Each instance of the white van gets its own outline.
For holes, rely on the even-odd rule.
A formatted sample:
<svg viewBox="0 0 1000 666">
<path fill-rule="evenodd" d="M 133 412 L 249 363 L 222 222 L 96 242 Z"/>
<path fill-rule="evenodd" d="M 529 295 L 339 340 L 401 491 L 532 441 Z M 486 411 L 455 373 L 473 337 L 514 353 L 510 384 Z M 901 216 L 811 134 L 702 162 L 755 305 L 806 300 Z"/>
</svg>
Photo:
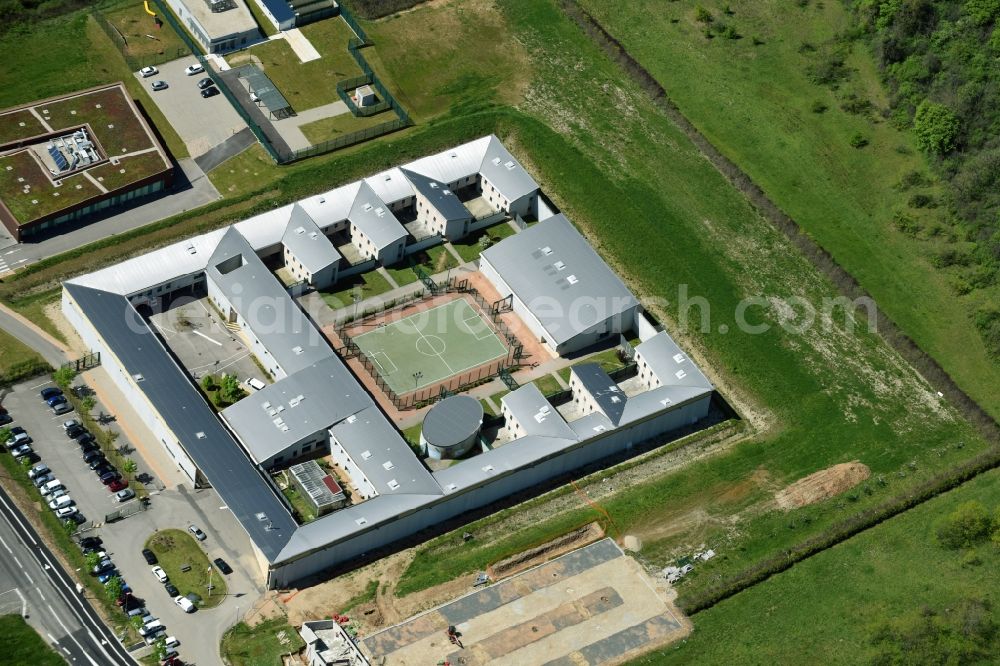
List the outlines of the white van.
<svg viewBox="0 0 1000 666">
<path fill-rule="evenodd" d="M 245 382 L 247 386 L 256 391 L 263 390 L 267 385 L 262 381 L 256 378 L 250 377 Z"/>
<path fill-rule="evenodd" d="M 72 505 L 74 502 L 70 495 L 63 495 L 49 502 L 49 506 L 51 510 L 56 510 Z"/>
<path fill-rule="evenodd" d="M 53 479 L 43 485 L 40 489 L 40 491 L 43 496 L 47 496 L 57 489 L 63 489 L 64 487 L 59 479 Z"/>
</svg>

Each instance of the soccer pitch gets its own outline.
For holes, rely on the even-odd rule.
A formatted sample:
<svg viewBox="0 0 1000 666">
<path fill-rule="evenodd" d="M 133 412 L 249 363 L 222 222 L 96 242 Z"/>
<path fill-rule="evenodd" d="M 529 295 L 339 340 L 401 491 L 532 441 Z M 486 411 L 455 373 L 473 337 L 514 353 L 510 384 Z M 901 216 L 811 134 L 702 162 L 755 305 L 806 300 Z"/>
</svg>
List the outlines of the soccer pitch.
<svg viewBox="0 0 1000 666">
<path fill-rule="evenodd" d="M 509 351 L 489 323 L 465 299 L 457 299 L 431 309 L 419 312 L 354 337 L 354 342 L 365 355 L 374 362 L 381 377 L 398 396 L 439 382 L 505 356 Z"/>
</svg>

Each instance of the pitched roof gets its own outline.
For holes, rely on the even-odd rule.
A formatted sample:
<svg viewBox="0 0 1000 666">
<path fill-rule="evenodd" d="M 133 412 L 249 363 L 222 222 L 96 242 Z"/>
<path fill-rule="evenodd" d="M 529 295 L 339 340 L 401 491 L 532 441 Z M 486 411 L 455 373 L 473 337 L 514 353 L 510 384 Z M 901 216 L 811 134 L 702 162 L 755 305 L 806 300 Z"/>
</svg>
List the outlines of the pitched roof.
<svg viewBox="0 0 1000 666">
<path fill-rule="evenodd" d="M 575 435 L 562 416 L 547 400 L 534 383 L 524 385 L 502 397 L 501 401 L 520 424 L 527 435 L 575 439 Z"/>
<path fill-rule="evenodd" d="M 513 201 L 538 190 L 538 185 L 495 135 L 491 135 L 478 171 L 508 200 Z"/>
<path fill-rule="evenodd" d="M 311 217 L 299 204 L 295 204 L 290 212 L 287 226 L 281 242 L 310 273 L 315 273 L 339 262 L 341 255 Z"/>
<path fill-rule="evenodd" d="M 636 350 L 646 362 L 650 369 L 663 385 L 680 386 L 685 386 L 710 390 L 714 388 L 711 383 L 698 367 L 665 331 L 661 331 L 636 346 Z"/>
<path fill-rule="evenodd" d="M 554 343 L 561 344 L 598 323 L 634 308 L 639 303 L 631 292 L 564 215 L 558 214 L 505 239 L 483 251 L 482 255 L 543 326 Z"/>
<path fill-rule="evenodd" d="M 427 200 L 446 221 L 470 219 L 472 215 L 465 206 L 452 191 L 448 188 L 446 184 L 440 181 L 407 169 L 401 169 L 403 174 L 417 192 Z"/>
<path fill-rule="evenodd" d="M 597 363 L 585 363 L 571 367 L 571 374 L 577 378 L 582 387 L 594 400 L 599 408 L 611 422 L 618 424 L 625 409 L 628 398 L 625 393 Z"/>
<path fill-rule="evenodd" d="M 348 216 L 350 220 L 379 250 L 392 244 L 407 235 L 406 231 L 386 204 L 379 198 L 370 185 L 363 181 Z"/>
</svg>

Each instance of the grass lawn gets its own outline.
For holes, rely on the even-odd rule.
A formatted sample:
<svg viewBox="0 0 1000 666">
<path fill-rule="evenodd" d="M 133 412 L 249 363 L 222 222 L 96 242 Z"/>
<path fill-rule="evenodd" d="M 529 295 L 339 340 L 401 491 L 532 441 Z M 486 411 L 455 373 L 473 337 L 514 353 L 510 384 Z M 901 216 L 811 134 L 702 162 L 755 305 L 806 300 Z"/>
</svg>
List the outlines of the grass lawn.
<svg viewBox="0 0 1000 666">
<path fill-rule="evenodd" d="M 609 374 L 615 370 L 622 368 L 625 365 L 618 359 L 617 348 L 605 350 L 574 363 L 573 365 L 577 365 L 583 363 L 597 363 Z M 557 374 L 565 381 L 568 382 L 570 378 L 570 366 L 559 370 Z"/>
<path fill-rule="evenodd" d="M 374 270 L 359 275 L 353 276 L 346 281 L 337 282 L 336 291 L 320 292 L 323 299 L 334 310 L 352 305 L 354 302 L 353 297 L 360 289 L 361 301 L 391 290 L 392 286 L 378 271 Z"/>
<path fill-rule="evenodd" d="M 218 191 L 225 197 L 235 197 L 255 191 L 280 179 L 281 171 L 259 143 L 255 143 L 246 150 L 218 165 L 207 174 Z"/>
<path fill-rule="evenodd" d="M 246 3 L 247 8 L 249 9 L 263 35 L 270 37 L 278 32 L 274 25 L 264 14 L 256 2 L 251 1 Z"/>
<path fill-rule="evenodd" d="M 935 543 L 935 527 L 940 517 L 951 512 L 961 503 L 977 499 L 992 511 L 1000 505 L 1000 473 L 993 471 L 798 565 L 693 617 L 696 631 L 682 643 L 633 662 L 637 664 L 731 664 L 759 662 L 766 655 L 766 663 L 805 663 L 842 664 L 872 663 L 869 643 L 875 627 L 891 618 L 913 617 L 926 607 L 944 616 L 966 598 L 991 599 L 996 622 L 996 592 L 1000 587 L 1000 549 L 988 543 L 965 551 L 947 550 Z M 940 663 L 928 656 L 926 662 L 913 655 L 914 663 Z M 836 581 L 828 586 L 817 581 Z"/>
<path fill-rule="evenodd" d="M 198 542 L 187 531 L 178 529 L 167 529 L 159 531 L 147 540 L 146 547 L 155 552 L 160 565 L 183 596 L 193 592 L 201 597 L 200 609 L 210 609 L 220 604 L 225 599 L 227 592 L 225 577 L 211 564 Z M 213 588 L 210 596 L 207 589 L 210 575 Z M 181 571 L 185 565 L 190 565 L 189 571 Z"/>
<path fill-rule="evenodd" d="M 413 269 L 403 264 L 398 264 L 392 267 L 385 267 L 388 273 L 399 286 L 403 286 L 415 282 L 419 279 Z"/>
<path fill-rule="evenodd" d="M 251 629 L 245 622 L 240 622 L 224 634 L 221 645 L 221 652 L 226 662 L 232 666 L 271 666 L 282 663 L 282 656 L 297 652 L 306 646 L 294 627 L 293 629 L 284 618 L 276 618 L 260 623 Z"/>
<path fill-rule="evenodd" d="M 480 402 L 483 408 L 485 414 L 491 416 L 496 416 L 497 413 L 490 405 L 485 399 L 481 399 Z"/>
<path fill-rule="evenodd" d="M 430 275 L 434 275 L 455 268 L 459 265 L 457 261 L 451 253 L 441 244 L 420 252 L 416 253 L 412 256 L 413 262 L 417 264 Z"/>
<path fill-rule="evenodd" d="M 311 504 L 295 487 L 290 485 L 282 490 L 282 493 L 292 506 L 297 512 L 300 519 L 300 525 L 315 520 L 316 516 Z"/>
<path fill-rule="evenodd" d="M 35 666 L 61 666 L 66 663 L 59 654 L 52 650 L 49 646 L 20 615 L 1 615 L 0 620 L 0 635 L 4 635 L 4 653 L 0 660 L 0 664 L 31 664 Z"/>
<path fill-rule="evenodd" d="M 543 395 L 549 395 L 563 391 L 562 387 L 554 376 L 550 374 L 547 374 L 540 377 L 533 382 Z"/>
<path fill-rule="evenodd" d="M 315 121 L 299 127 L 312 144 L 319 144 L 325 141 L 337 138 L 342 135 L 359 131 L 380 125 L 394 120 L 398 117 L 390 110 L 368 116 L 355 116 L 349 112 Z"/>
<path fill-rule="evenodd" d="M 405 440 L 413 446 L 419 446 L 420 442 L 420 436 L 422 427 L 422 423 L 419 423 L 402 430 L 402 433 Z"/>
<path fill-rule="evenodd" d="M 303 31 L 323 57 L 303 64 L 284 39 L 269 40 L 227 58 L 233 67 L 251 62 L 251 56 L 256 56 L 253 61 L 258 63 L 292 107 L 298 112 L 338 101 L 336 85 L 340 80 L 361 75 L 361 70 L 347 49 L 348 40 L 353 34 L 341 18 L 337 17 L 306 26 Z M 336 27 L 338 23 L 343 26 L 343 31 Z"/>
<path fill-rule="evenodd" d="M 488 236 L 491 240 L 490 244 L 493 244 L 516 233 L 512 227 L 506 222 L 502 222 L 491 227 L 474 233 L 458 241 L 452 242 L 453 247 L 466 262 L 473 261 L 478 259 L 483 248 L 480 243 L 483 236 Z"/>
<path fill-rule="evenodd" d="M 696 20 L 694 1 L 665 4 L 656 0 L 621 3 L 610 0 L 585 0 L 581 3 L 660 81 L 683 113 L 724 153 L 740 165 L 784 211 L 788 213 L 874 296 L 882 308 L 926 351 L 935 357 L 956 381 L 994 417 L 1000 416 L 1000 364 L 988 358 L 983 342 L 970 324 L 970 311 L 984 296 L 983 292 L 958 297 L 950 285 L 958 275 L 933 268 L 929 256 L 953 244 L 945 240 L 952 233 L 940 211 L 911 209 L 906 202 L 915 191 L 895 188 L 904 174 L 913 171 L 929 173 L 909 131 L 897 131 L 877 113 L 887 106 L 866 42 L 851 43 L 847 64 L 854 72 L 835 92 L 808 81 L 807 68 L 821 57 L 821 48 L 840 31 L 851 30 L 853 20 L 842 2 L 810 3 L 793 7 L 779 0 L 733 3 L 734 15 L 723 17 L 721 0 L 700 3 L 747 37 L 757 35 L 764 43 L 756 46 L 751 39 L 705 39 Z M 929 230 L 944 225 L 942 233 L 929 240 L 925 231 L 916 239 L 894 228 L 894 212 L 903 211 Z M 869 116 L 849 114 L 840 107 L 848 93 L 870 100 L 877 110 Z M 870 144 L 859 151 L 847 140 L 858 131 L 870 140 Z M 815 101 L 829 107 L 823 114 L 811 111 Z M 987 289 L 994 303 L 1000 298 L 1000 288 Z"/>
<path fill-rule="evenodd" d="M 49 366 L 39 354 L 5 331 L 0 330 L 0 385 L 12 383 L 33 375 L 35 371 Z"/>
<path fill-rule="evenodd" d="M 104 13 L 105 17 L 125 38 L 129 55 L 141 60 L 144 65 L 155 65 L 182 57 L 190 53 L 180 36 L 166 23 L 159 29 L 155 26 L 154 17 L 146 13 L 142 2 L 133 2 Z M 155 39 L 146 36 L 151 34 Z"/>
<path fill-rule="evenodd" d="M 14 309 L 51 335 L 64 343 L 68 342 L 62 332 L 45 313 L 46 308 L 61 301 L 61 289 L 57 288 L 45 292 L 41 292 L 19 302 Z"/>
</svg>

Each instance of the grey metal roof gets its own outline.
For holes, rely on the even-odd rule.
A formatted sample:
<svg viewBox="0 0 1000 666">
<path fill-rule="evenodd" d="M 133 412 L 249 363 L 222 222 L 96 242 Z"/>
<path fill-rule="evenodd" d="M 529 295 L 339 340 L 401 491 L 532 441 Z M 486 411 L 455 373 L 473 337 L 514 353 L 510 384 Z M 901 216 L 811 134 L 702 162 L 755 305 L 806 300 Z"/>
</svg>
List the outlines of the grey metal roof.
<svg viewBox="0 0 1000 666">
<path fill-rule="evenodd" d="M 445 183 L 421 174 L 405 169 L 400 169 L 417 192 L 425 198 L 446 221 L 470 219 L 472 215 L 462 202 L 454 194 Z"/>
<path fill-rule="evenodd" d="M 467 395 L 457 395 L 448 397 L 434 405 L 425 415 L 422 425 L 421 434 L 428 443 L 442 448 L 459 444 L 466 440 L 481 427 L 484 413 L 482 405 L 477 399 Z"/>
<path fill-rule="evenodd" d="M 688 386 L 710 390 L 714 388 L 712 384 L 698 367 L 665 331 L 661 331 L 635 347 L 656 377 L 665 385 Z"/>
<path fill-rule="evenodd" d="M 382 413 L 374 405 L 341 421 L 332 427 L 330 431 L 355 462 L 380 495 L 410 494 L 439 495 L 441 489 L 399 433 Z"/>
<path fill-rule="evenodd" d="M 304 267 L 308 271 L 313 274 L 339 262 L 341 255 L 311 217 L 299 204 L 295 204 L 291 210 L 287 227 L 282 237 L 282 243 Z"/>
<path fill-rule="evenodd" d="M 258 462 L 264 462 L 280 454 L 291 446 L 372 405 L 372 399 L 335 354 L 284 378 L 246 397 L 222 411 L 222 416 Z"/>
<path fill-rule="evenodd" d="M 568 438 L 531 435 L 514 440 L 497 448 L 484 452 L 434 473 L 434 477 L 446 494 L 456 492 L 468 487 L 484 483 L 495 477 L 513 472 L 532 465 L 548 457 L 555 455 L 577 444 L 578 438 L 570 429 Z"/>
<path fill-rule="evenodd" d="M 538 185 L 504 146 L 496 136 L 491 134 L 479 171 L 507 200 L 513 201 L 539 190 Z"/>
<path fill-rule="evenodd" d="M 575 439 L 575 435 L 562 416 L 545 398 L 535 384 L 526 384 L 502 397 L 501 401 L 518 421 L 527 434 L 548 437 L 560 437 L 570 439 Z"/>
<path fill-rule="evenodd" d="M 624 412 L 619 421 L 618 425 L 623 426 L 661 412 L 676 408 L 689 401 L 703 397 L 712 393 L 712 389 L 692 386 L 663 386 L 632 396 L 626 404 Z"/>
<path fill-rule="evenodd" d="M 291 108 L 291 104 L 287 101 L 279 90 L 260 68 L 253 64 L 249 64 L 239 68 L 239 77 L 247 80 L 250 90 L 256 94 L 264 106 L 272 113 L 277 113 L 286 109 Z M 194 0 L 194 5 L 200 0 Z"/>
<path fill-rule="evenodd" d="M 627 396 L 620 388 L 598 364 L 592 363 L 585 363 L 571 367 L 571 374 L 576 376 L 585 391 L 590 394 L 604 414 L 614 423 L 618 423 L 625 410 Z"/>
<path fill-rule="evenodd" d="M 207 275 L 220 289 L 256 336 L 288 376 L 335 354 L 325 339 L 306 317 L 237 229 L 230 227 L 219 243 L 206 268 Z M 239 267 L 230 268 L 227 264 L 237 262 Z"/>
<path fill-rule="evenodd" d="M 600 257 L 564 215 L 558 214 L 503 240 L 484 251 L 482 255 L 539 321 L 557 345 L 598 323 L 635 307 L 639 303 L 621 280 Z"/>
<path fill-rule="evenodd" d="M 296 525 L 272 483 L 254 466 L 232 435 L 221 423 L 186 374 L 124 296 L 65 282 L 65 288 L 95 329 L 129 374 L 143 377 L 136 383 L 146 398 L 156 409 L 194 463 L 203 473 L 264 555 L 273 562 L 296 529 Z M 258 520 L 257 512 L 266 513 L 266 520 Z"/>
<path fill-rule="evenodd" d="M 367 182 L 362 181 L 350 211 L 348 218 L 379 250 L 406 236 L 407 232 L 388 207 L 377 195 Z"/>
</svg>

